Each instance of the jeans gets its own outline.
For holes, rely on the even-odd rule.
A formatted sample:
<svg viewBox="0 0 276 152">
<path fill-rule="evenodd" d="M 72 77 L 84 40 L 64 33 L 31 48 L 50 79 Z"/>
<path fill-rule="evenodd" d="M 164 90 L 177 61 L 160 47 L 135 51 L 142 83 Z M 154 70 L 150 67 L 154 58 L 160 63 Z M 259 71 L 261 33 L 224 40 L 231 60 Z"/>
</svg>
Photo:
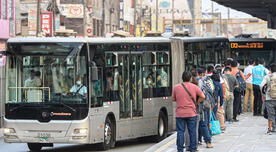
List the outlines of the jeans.
<svg viewBox="0 0 276 152">
<path fill-rule="evenodd" d="M 239 114 L 239 112 L 241 105 L 241 92 L 236 90 L 234 90 L 234 95 L 233 110 L 233 119 L 236 119 L 238 114 Z"/>
<path fill-rule="evenodd" d="M 259 85 L 255 85 L 254 83 L 253 87 L 254 95 L 254 111 L 253 109 L 254 113 L 252 114 L 257 115 L 261 115 L 262 107 L 262 97 L 260 87 Z"/>
<path fill-rule="evenodd" d="M 176 120 L 177 138 L 177 143 L 176 141 L 177 147 L 178 152 L 183 152 L 184 148 L 184 140 L 185 126 L 187 125 L 188 130 L 190 139 L 190 145 L 189 147 L 190 151 L 195 151 L 196 149 L 196 135 L 196 126 L 197 116 L 193 117 L 177 117 Z"/>
<path fill-rule="evenodd" d="M 199 124 L 199 128 L 198 131 L 199 129 L 198 133 L 199 131 L 198 140 L 200 142 L 202 142 L 202 136 L 203 136 L 205 143 L 211 143 L 211 136 L 209 128 L 210 112 L 210 110 L 205 110 L 203 111 L 204 113 L 204 119 L 200 120 Z"/>
</svg>

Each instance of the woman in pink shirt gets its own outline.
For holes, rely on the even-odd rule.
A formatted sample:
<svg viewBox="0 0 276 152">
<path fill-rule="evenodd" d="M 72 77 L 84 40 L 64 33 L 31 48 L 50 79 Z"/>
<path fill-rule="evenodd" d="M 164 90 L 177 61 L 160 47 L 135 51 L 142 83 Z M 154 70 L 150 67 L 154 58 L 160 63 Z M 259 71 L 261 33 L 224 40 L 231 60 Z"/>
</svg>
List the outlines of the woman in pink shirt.
<svg viewBox="0 0 276 152">
<path fill-rule="evenodd" d="M 205 95 L 204 94 L 199 87 L 191 83 L 192 77 L 192 76 L 191 72 L 187 71 L 183 72 L 182 77 L 183 83 L 175 85 L 173 89 L 173 96 L 172 94 L 173 101 L 176 101 L 176 117 L 177 139 L 177 146 L 178 152 L 183 152 L 184 146 L 184 138 L 185 126 L 187 125 L 188 130 L 190 139 L 190 152 L 195 152 L 196 150 L 196 126 L 197 116 L 196 105 L 200 102 L 201 102 L 205 99 Z"/>
</svg>

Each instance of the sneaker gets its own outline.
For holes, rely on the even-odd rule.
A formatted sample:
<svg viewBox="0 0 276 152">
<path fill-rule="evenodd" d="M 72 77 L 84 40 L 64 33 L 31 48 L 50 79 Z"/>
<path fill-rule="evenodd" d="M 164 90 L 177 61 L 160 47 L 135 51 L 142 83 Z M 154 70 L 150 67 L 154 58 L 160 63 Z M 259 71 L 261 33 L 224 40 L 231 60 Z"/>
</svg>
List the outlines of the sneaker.
<svg viewBox="0 0 276 152">
<path fill-rule="evenodd" d="M 268 130 L 267 133 L 268 135 L 272 135 L 272 131 Z"/>
<path fill-rule="evenodd" d="M 239 122 L 239 120 L 237 119 L 233 119 L 234 122 Z"/>
<path fill-rule="evenodd" d="M 201 143 L 199 140 L 198 145 L 202 145 L 202 141 Z"/>
<path fill-rule="evenodd" d="M 211 143 L 207 143 L 206 146 L 206 148 L 213 148 L 213 145 Z"/>
<path fill-rule="evenodd" d="M 188 149 L 188 150 L 185 151 L 188 152 L 199 152 L 199 150 L 198 149 L 194 150 L 192 150 L 192 151 Z"/>
</svg>

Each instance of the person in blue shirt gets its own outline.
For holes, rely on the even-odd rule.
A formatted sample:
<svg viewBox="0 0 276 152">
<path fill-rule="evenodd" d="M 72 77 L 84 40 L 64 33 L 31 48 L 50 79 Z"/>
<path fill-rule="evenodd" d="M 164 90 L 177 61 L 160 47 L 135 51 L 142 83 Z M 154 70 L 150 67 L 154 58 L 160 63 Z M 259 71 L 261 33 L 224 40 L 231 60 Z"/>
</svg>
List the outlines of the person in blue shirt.
<svg viewBox="0 0 276 152">
<path fill-rule="evenodd" d="M 264 59 L 258 59 L 260 60 L 256 60 L 256 66 L 253 67 L 252 72 L 252 80 L 254 96 L 254 106 L 253 115 L 255 116 L 259 116 L 261 115 L 262 107 L 262 96 L 260 88 L 260 86 L 264 78 L 268 73 L 269 75 L 269 71 L 268 69 L 264 67 Z"/>
</svg>

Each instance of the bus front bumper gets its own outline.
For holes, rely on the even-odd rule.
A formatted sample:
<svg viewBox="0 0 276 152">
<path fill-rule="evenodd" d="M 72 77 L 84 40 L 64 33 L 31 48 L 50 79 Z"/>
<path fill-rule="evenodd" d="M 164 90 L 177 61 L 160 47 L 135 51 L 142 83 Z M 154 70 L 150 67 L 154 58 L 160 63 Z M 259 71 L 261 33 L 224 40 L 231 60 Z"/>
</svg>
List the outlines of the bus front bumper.
<svg viewBox="0 0 276 152">
<path fill-rule="evenodd" d="M 51 121 L 47 123 L 41 123 L 35 120 L 9 120 L 5 119 L 4 134 L 4 141 L 8 143 L 89 143 L 89 131 L 88 127 L 89 127 L 87 118 L 83 120 L 65 121 Z"/>
</svg>

